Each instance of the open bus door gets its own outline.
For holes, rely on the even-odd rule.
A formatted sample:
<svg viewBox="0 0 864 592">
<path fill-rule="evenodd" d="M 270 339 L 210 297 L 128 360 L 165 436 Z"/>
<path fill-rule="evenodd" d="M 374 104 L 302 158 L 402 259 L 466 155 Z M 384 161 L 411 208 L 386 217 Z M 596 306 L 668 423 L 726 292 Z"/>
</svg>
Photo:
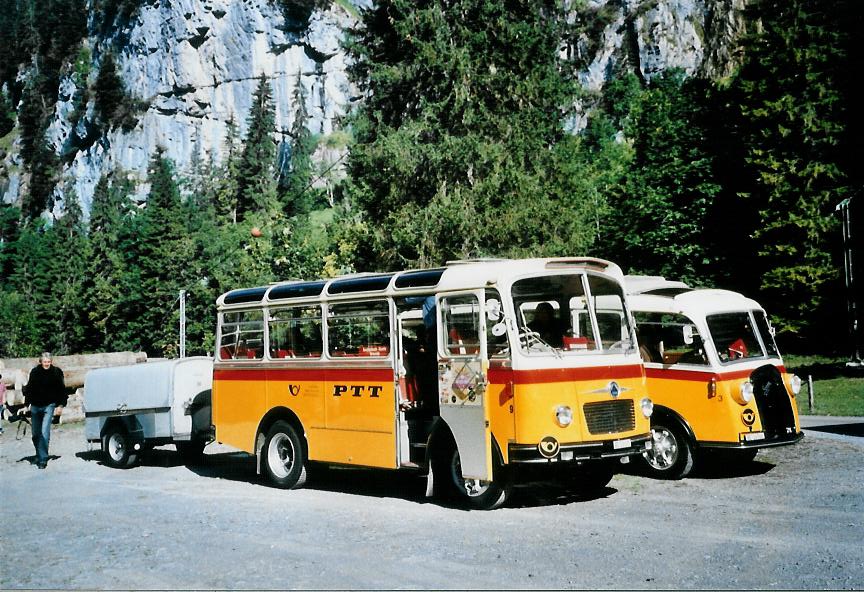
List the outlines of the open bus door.
<svg viewBox="0 0 864 592">
<path fill-rule="evenodd" d="M 462 476 L 466 479 L 492 480 L 492 461 L 491 434 L 486 390 L 488 363 L 483 290 L 437 295 L 438 321 L 438 387 L 440 416 L 448 424 L 455 440 L 461 466 Z"/>
</svg>

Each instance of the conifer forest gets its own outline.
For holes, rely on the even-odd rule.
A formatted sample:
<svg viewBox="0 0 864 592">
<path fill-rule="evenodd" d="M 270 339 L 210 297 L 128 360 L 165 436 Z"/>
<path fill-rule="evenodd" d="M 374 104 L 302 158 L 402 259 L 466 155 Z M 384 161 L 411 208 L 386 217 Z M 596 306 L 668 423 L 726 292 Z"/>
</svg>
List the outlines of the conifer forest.
<svg viewBox="0 0 864 592">
<path fill-rule="evenodd" d="M 479 257 L 596 256 L 616 262 L 628 273 L 659 275 L 698 286 L 733 289 L 759 301 L 768 312 L 783 352 L 844 352 L 848 339 L 841 224 L 836 205 L 851 197 L 862 207 L 861 57 L 862 3 L 858 0 L 752 0 L 746 3 L 747 33 L 736 43 L 732 73 L 711 79 L 672 69 L 647 79 L 636 69 L 620 66 L 599 92 L 585 90 L 575 73 L 586 67 L 581 51 L 562 51 L 568 40 L 589 34 L 595 20 L 580 17 L 580 3 L 555 0 L 379 0 L 362 9 L 342 42 L 358 97 L 340 125 L 346 149 L 332 172 L 313 157 L 324 139 L 306 126 L 304 87 L 298 83 L 288 151 L 276 149 L 272 83 L 259 76 L 246 119 L 230 127 L 222 141 L 224 159 L 201 158 L 183 171 L 159 149 L 151 154 L 145 192 L 120 168 L 101 176 L 86 210 L 59 174 L 64 156 L 49 148 L 46 135 L 62 72 L 79 69 L 95 123 L 101 131 L 134 127 L 143 104 L 125 88 L 109 51 L 97 74 L 89 72 L 82 42 L 90 26 L 110 27 L 139 4 L 122 0 L 2 0 L 0 14 L 0 152 L 20 145 L 21 167 L 29 181 L 20 201 L 0 204 L 0 357 L 134 350 L 156 357 L 178 356 L 179 291 L 186 290 L 186 349 L 190 355 L 213 353 L 216 297 L 229 290 L 291 279 L 312 279 L 348 273 L 434 267 L 449 260 Z M 87 3 L 102 15 L 101 25 L 87 22 Z M 66 198 L 54 209 L 58 186 Z"/>
</svg>

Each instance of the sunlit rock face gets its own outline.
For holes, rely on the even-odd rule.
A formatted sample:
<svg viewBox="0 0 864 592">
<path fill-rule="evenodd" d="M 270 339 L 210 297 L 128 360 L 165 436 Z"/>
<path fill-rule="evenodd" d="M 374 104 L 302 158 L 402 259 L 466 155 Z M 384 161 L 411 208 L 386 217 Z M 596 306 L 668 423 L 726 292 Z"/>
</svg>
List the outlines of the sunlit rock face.
<svg viewBox="0 0 864 592">
<path fill-rule="evenodd" d="M 224 155 L 228 122 L 234 121 L 242 138 L 253 94 L 262 74 L 271 81 L 276 113 L 275 141 L 287 140 L 295 112 L 294 95 L 299 80 L 305 90 L 309 130 L 324 136 L 331 134 L 356 93 L 346 77 L 346 56 L 339 42 L 356 17 L 338 2 L 307 14 L 286 16 L 274 0 L 144 0 L 129 23 L 122 23 L 106 38 L 98 35 L 96 17 L 91 15 L 90 36 L 85 42 L 92 52 L 91 84 L 103 55 L 111 47 L 115 53 L 119 72 L 130 95 L 145 102 L 134 128 L 127 131 L 115 128 L 104 134 L 96 127 L 93 101 L 83 105 L 71 75 L 61 81 L 54 118 L 47 137 L 64 162 L 62 182 L 58 184 L 55 212 L 59 211 L 63 198 L 73 189 L 87 212 L 96 183 L 102 174 L 118 169 L 143 182 L 149 161 L 157 147 L 161 147 L 181 172 L 189 172 L 197 161 L 212 159 L 219 163 Z M 586 89 L 598 91 L 614 72 L 627 68 L 647 80 L 668 68 L 680 68 L 690 75 L 723 76 L 731 72 L 730 52 L 743 27 L 742 11 L 747 0 L 589 0 L 587 9 L 606 13 L 605 25 L 594 33 L 596 38 L 579 41 L 587 66 L 578 74 Z M 20 160 L 14 147 L 6 154 L 0 154 L 5 179 L 0 178 L 0 193 L 4 202 L 17 202 L 28 181 L 20 172 Z M 337 160 L 345 151 L 331 146 L 318 152 L 319 159 Z M 371 0 L 353 0 L 349 6 L 361 9 L 371 5 Z M 577 131 L 581 126 L 578 119 L 571 127 Z"/>
</svg>

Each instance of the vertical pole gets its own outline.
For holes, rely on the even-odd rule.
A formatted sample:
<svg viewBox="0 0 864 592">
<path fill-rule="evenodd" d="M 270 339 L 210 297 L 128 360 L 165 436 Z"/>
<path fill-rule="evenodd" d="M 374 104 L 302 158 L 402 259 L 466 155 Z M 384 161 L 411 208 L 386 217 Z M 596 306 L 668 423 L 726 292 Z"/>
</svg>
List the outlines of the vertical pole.
<svg viewBox="0 0 864 592">
<path fill-rule="evenodd" d="M 180 358 L 185 358 L 186 354 L 186 342 L 185 344 L 186 332 L 186 290 L 180 290 L 179 301 L 180 299 Z"/>
<path fill-rule="evenodd" d="M 850 360 L 847 365 L 856 366 L 861 364 L 859 313 L 860 315 L 855 274 L 855 264 L 853 252 L 853 241 L 851 219 L 851 204 L 852 198 L 848 198 L 839 203 L 836 209 L 841 213 L 841 222 L 843 246 L 845 283 L 847 299 L 847 307 L 851 353 Z"/>
<path fill-rule="evenodd" d="M 808 375 L 808 399 L 809 411 L 812 412 L 814 407 L 814 399 L 815 399 L 814 395 L 813 382 L 812 375 Z"/>
</svg>

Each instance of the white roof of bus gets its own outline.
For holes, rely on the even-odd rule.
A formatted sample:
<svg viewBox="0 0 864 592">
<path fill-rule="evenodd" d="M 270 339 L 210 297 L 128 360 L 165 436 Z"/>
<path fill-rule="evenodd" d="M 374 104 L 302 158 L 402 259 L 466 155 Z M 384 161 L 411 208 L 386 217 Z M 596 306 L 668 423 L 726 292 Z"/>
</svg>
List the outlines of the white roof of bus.
<svg viewBox="0 0 864 592">
<path fill-rule="evenodd" d="M 762 309 L 759 303 L 737 292 L 717 289 L 697 289 L 670 296 L 646 294 L 636 294 L 629 297 L 630 306 L 633 311 L 654 312 L 673 312 L 682 313 L 692 318 L 696 318 L 719 313 L 758 309 Z"/>
<path fill-rule="evenodd" d="M 415 293 L 427 293 L 482 288 L 505 279 L 535 273 L 560 271 L 595 270 L 604 272 L 624 284 L 624 274 L 618 265 L 605 260 L 587 257 L 557 257 L 559 258 L 497 259 L 448 261 L 436 286 L 432 287 L 408 288 L 401 289 L 395 288 L 396 279 L 402 274 L 417 270 L 407 270 L 394 273 L 386 289 L 367 292 L 359 292 L 343 295 L 327 295 L 327 286 L 322 290 L 320 298 L 330 300 L 385 295 L 391 296 Z M 217 305 L 234 307 L 253 306 L 265 299 L 226 305 L 224 301 L 227 295 L 238 290 L 233 290 L 220 296 L 217 300 Z M 331 282 L 352 277 L 372 276 L 385 274 L 353 274 L 326 281 Z M 297 282 L 281 282 L 268 287 L 267 292 L 278 286 Z"/>
</svg>

